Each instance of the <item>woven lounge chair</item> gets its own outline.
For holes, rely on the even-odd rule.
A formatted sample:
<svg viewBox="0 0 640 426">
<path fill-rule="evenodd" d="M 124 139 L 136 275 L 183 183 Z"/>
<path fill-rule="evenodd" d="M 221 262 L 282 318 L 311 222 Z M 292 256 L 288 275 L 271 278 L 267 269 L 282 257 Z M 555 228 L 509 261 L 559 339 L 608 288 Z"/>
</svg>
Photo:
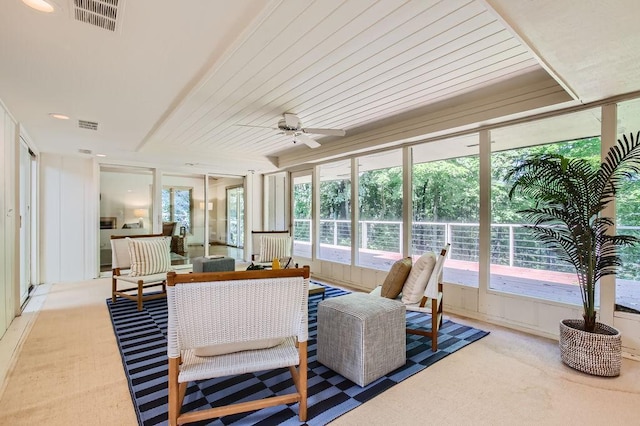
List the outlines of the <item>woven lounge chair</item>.
<svg viewBox="0 0 640 426">
<path fill-rule="evenodd" d="M 274 259 L 278 259 L 281 268 L 290 268 L 295 267 L 292 256 L 292 251 L 293 241 L 288 231 L 252 231 L 252 235 L 254 243 L 254 247 L 258 253 L 252 256 L 252 261 L 256 264 L 269 267 Z"/>
<path fill-rule="evenodd" d="M 422 296 L 417 303 L 404 303 L 407 311 L 411 311 L 427 313 L 431 315 L 431 329 L 413 328 L 407 327 L 406 332 L 410 334 L 423 335 L 431 338 L 432 342 L 432 351 L 437 351 L 438 346 L 437 335 L 443 321 L 443 293 L 442 276 L 444 263 L 451 244 L 447 243 L 442 249 L 436 259 L 432 270 L 429 275 L 419 275 L 416 280 Z M 369 294 L 381 296 L 382 286 L 378 286 Z M 395 299 L 403 304 L 403 296 L 402 291 Z M 412 277 L 410 276 L 407 281 Z"/>
<path fill-rule="evenodd" d="M 307 307 L 309 276 L 309 267 L 297 269 L 285 269 L 269 271 L 247 271 L 182 274 L 168 273 L 168 336 L 169 380 L 169 425 L 187 423 L 280 405 L 298 403 L 300 421 L 305 422 L 307 415 L 307 358 L 308 316 Z M 187 382 L 275 369 L 289 366 L 296 392 L 197 411 L 181 413 Z"/>
<path fill-rule="evenodd" d="M 138 311 L 142 310 L 144 301 L 166 297 L 166 272 L 171 269 L 171 264 L 169 248 L 169 237 L 165 237 L 161 234 L 151 234 L 147 235 L 111 236 L 112 260 L 112 303 L 116 303 L 119 296 L 136 302 Z M 134 239 L 138 242 L 149 242 L 149 250 L 145 249 L 137 251 L 133 259 L 129 241 Z M 144 293 L 151 287 L 161 287 L 160 292 Z M 119 288 L 119 282 L 123 282 L 128 286 L 135 285 L 135 287 Z M 152 273 L 136 273 L 145 269 Z M 148 269 L 150 266 L 153 270 Z"/>
</svg>

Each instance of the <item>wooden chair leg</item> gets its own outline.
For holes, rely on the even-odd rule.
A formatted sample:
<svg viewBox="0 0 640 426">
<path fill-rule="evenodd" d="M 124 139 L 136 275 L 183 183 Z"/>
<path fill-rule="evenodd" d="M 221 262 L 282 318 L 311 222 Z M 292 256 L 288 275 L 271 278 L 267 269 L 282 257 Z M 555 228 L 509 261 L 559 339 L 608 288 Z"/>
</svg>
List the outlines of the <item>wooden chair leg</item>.
<svg viewBox="0 0 640 426">
<path fill-rule="evenodd" d="M 299 412 L 299 420 L 302 422 L 306 422 L 307 418 L 307 372 L 308 368 L 307 359 L 307 341 L 299 343 L 300 364 L 299 365 L 299 385 L 298 392 L 300 393 Z"/>
<path fill-rule="evenodd" d="M 432 351 L 436 352 L 437 350 L 438 343 L 437 339 L 439 326 L 438 325 L 439 321 L 438 306 L 438 302 L 436 299 L 432 299 L 431 315 L 432 317 L 432 329 L 431 333 L 432 345 Z"/>
<path fill-rule="evenodd" d="M 115 305 L 117 298 L 116 294 L 117 286 L 117 282 L 116 278 L 112 277 L 112 303 L 114 303 Z"/>
<path fill-rule="evenodd" d="M 137 309 L 138 311 L 142 311 L 143 305 L 143 281 L 139 279 L 138 283 L 137 300 Z"/>
<path fill-rule="evenodd" d="M 181 410 L 181 402 L 179 396 L 179 386 L 178 382 L 179 366 L 180 361 L 179 358 L 169 358 L 168 388 L 168 418 L 170 426 L 177 426 L 177 420 Z"/>
</svg>

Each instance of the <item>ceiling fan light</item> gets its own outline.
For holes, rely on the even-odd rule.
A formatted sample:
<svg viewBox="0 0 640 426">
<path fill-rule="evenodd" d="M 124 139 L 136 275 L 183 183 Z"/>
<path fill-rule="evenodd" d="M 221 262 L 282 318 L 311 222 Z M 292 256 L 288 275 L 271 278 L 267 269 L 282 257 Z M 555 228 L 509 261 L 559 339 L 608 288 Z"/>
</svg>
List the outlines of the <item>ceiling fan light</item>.
<svg viewBox="0 0 640 426">
<path fill-rule="evenodd" d="M 22 0 L 23 3 L 32 8 L 38 11 L 46 13 L 51 13 L 55 11 L 55 7 L 51 2 L 44 0 Z"/>
</svg>

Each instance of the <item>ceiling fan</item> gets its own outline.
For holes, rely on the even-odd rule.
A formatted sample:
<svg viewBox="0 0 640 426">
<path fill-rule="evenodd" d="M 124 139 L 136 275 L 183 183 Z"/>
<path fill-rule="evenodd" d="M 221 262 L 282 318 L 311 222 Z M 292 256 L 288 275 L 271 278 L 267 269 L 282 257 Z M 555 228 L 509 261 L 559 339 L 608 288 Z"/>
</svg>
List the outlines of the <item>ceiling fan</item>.
<svg viewBox="0 0 640 426">
<path fill-rule="evenodd" d="M 283 118 L 278 121 L 277 126 L 274 130 L 279 130 L 286 135 L 293 136 L 293 143 L 301 142 L 310 147 L 311 148 L 317 148 L 321 144 L 307 135 L 311 134 L 316 134 L 334 136 L 345 136 L 346 132 L 342 129 L 312 128 L 304 128 L 299 118 L 295 114 L 289 113 L 284 113 Z M 248 127 L 261 127 L 263 126 L 258 126 L 242 125 Z"/>
</svg>

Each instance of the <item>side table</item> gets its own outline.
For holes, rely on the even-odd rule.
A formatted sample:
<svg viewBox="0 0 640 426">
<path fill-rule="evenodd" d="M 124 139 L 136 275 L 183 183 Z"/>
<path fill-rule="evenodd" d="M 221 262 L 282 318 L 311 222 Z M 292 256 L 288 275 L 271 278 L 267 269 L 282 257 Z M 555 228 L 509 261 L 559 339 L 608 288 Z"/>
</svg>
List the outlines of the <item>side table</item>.
<svg viewBox="0 0 640 426">
<path fill-rule="evenodd" d="M 185 253 L 186 237 L 185 237 L 178 235 L 173 235 L 171 238 L 171 251 L 175 253 L 180 255 L 184 255 Z"/>
</svg>

